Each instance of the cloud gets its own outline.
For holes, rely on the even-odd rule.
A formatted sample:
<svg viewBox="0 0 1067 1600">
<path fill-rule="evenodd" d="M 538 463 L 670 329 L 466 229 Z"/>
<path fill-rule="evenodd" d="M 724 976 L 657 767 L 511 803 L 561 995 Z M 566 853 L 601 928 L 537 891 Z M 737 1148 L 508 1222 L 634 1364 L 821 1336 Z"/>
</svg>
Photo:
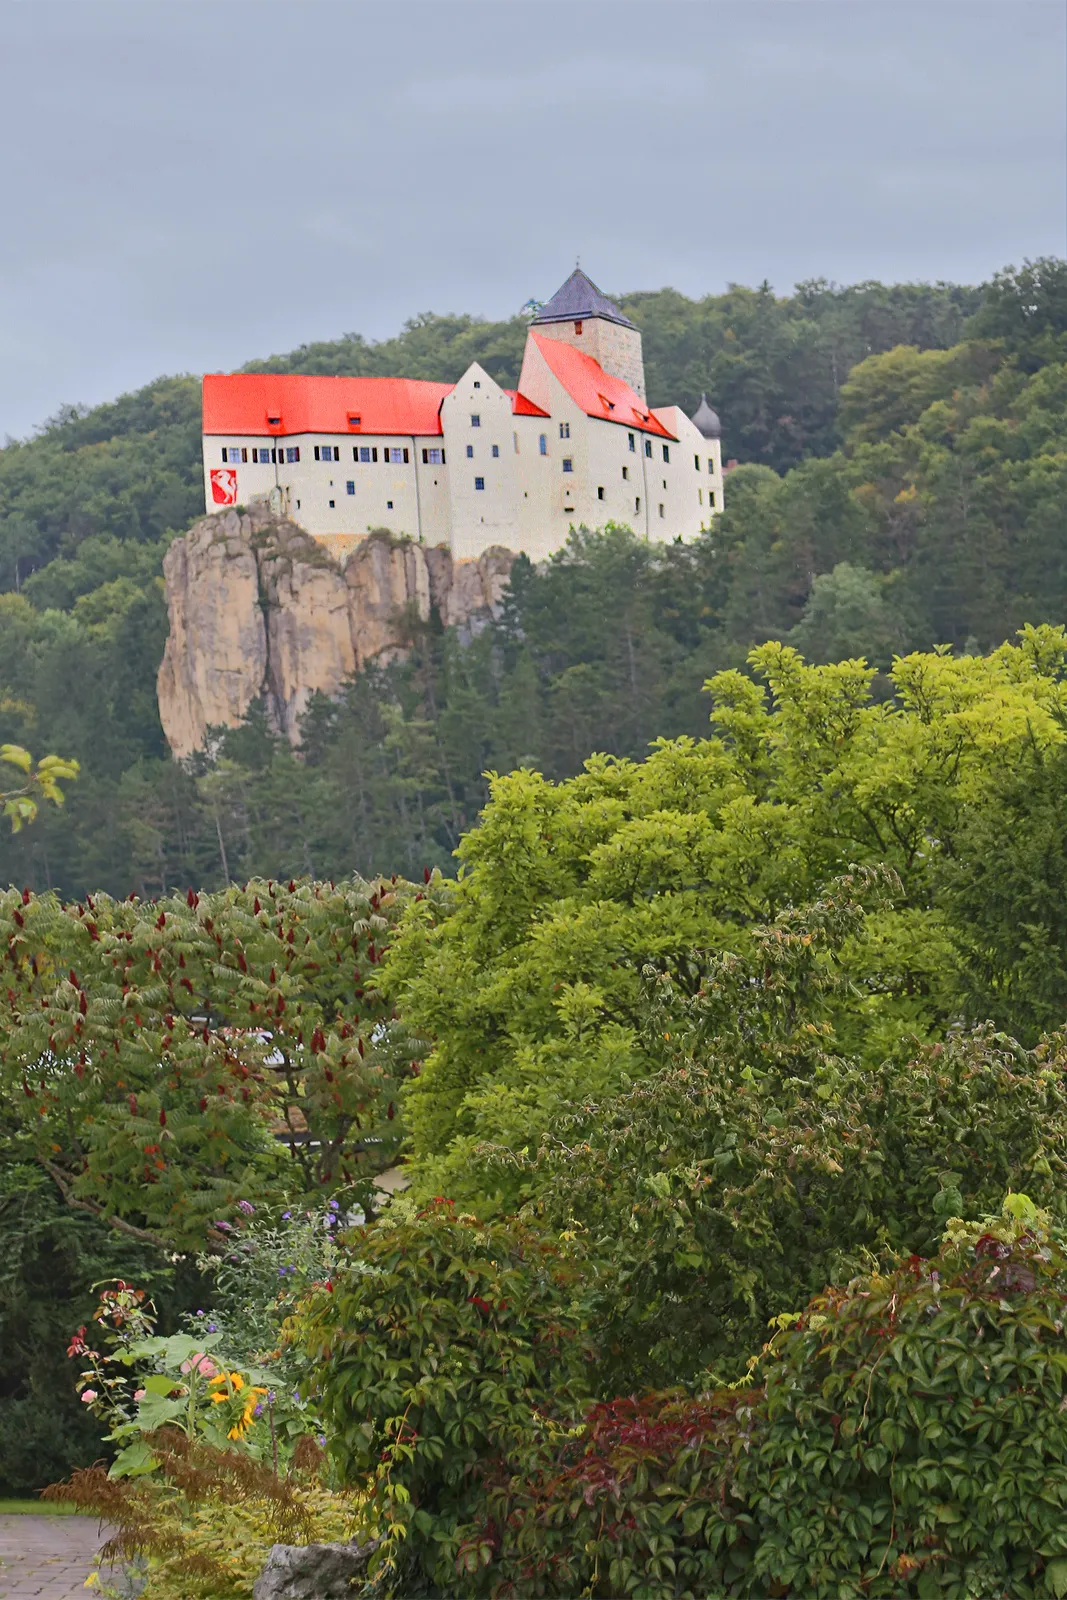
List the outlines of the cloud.
<svg viewBox="0 0 1067 1600">
<path fill-rule="evenodd" d="M 766 278 L 783 291 L 804 277 L 979 280 L 1010 260 L 1065 250 L 1064 12 L 1057 0 L 1021 0 L 1015 5 L 903 0 L 891 7 L 833 0 L 758 0 L 697 4 L 530 0 L 385 5 L 173 0 L 141 5 L 40 0 L 1 7 L 7 67 L 0 133 L 8 153 L 0 252 L 0 432 L 23 434 L 65 400 L 100 400 L 164 371 L 218 369 L 350 328 L 381 338 L 424 308 L 508 316 L 531 294 L 548 296 L 581 253 L 584 266 L 609 290 L 674 286 L 691 295 Z"/>
</svg>

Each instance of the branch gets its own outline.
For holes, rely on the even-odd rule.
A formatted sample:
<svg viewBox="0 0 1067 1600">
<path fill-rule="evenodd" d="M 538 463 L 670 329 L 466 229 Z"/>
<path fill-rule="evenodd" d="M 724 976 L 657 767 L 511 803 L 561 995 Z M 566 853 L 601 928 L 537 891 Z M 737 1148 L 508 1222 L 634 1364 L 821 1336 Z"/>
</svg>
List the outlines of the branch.
<svg viewBox="0 0 1067 1600">
<path fill-rule="evenodd" d="M 42 1157 L 38 1157 L 38 1162 L 56 1184 L 65 1203 L 71 1208 L 83 1211 L 107 1222 L 110 1226 L 154 1247 L 165 1251 L 171 1248 L 170 1242 L 154 1233 L 131 1224 L 114 1213 L 109 1218 L 104 1209 L 94 1202 L 78 1198 L 74 1194 L 67 1179 L 55 1164 Z"/>
</svg>

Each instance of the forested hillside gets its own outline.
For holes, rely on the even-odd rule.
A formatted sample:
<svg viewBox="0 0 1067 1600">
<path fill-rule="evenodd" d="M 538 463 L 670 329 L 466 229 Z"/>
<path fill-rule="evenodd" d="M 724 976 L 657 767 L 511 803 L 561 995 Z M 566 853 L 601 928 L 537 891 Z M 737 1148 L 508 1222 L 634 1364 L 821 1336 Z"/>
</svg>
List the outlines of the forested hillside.
<svg viewBox="0 0 1067 1600">
<path fill-rule="evenodd" d="M 167 378 L 103 408 L 62 413 L 35 438 L 0 450 L 0 738 L 77 757 L 84 769 L 64 809 L 0 848 L 0 879 L 63 889 L 152 893 L 235 875 L 443 868 L 486 798 L 485 769 L 535 765 L 553 778 L 574 774 L 592 750 L 639 756 L 653 737 L 705 731 L 703 680 L 769 638 L 787 638 L 816 661 L 863 653 L 883 668 L 897 651 L 944 644 L 961 653 L 989 649 L 1026 624 L 1067 617 L 1067 264 L 1045 260 L 976 290 L 950 286 L 802 285 L 791 298 L 739 288 L 695 303 L 670 290 L 621 298 L 643 330 L 650 399 L 694 406 L 705 389 L 723 415 L 725 455 L 743 463 L 727 480 L 727 511 L 710 534 L 687 546 L 647 546 L 622 529 L 581 533 L 544 569 L 518 564 L 502 621 L 467 649 L 431 625 L 407 665 L 355 681 L 340 703 L 313 706 L 299 762 L 254 717 L 190 770 L 169 760 L 159 725 L 153 685 L 167 627 L 159 566 L 167 542 L 200 512 L 198 383 Z M 502 381 L 515 381 L 526 324 L 425 316 L 377 346 L 353 336 L 261 362 L 274 369 L 454 378 L 475 357 Z"/>
</svg>

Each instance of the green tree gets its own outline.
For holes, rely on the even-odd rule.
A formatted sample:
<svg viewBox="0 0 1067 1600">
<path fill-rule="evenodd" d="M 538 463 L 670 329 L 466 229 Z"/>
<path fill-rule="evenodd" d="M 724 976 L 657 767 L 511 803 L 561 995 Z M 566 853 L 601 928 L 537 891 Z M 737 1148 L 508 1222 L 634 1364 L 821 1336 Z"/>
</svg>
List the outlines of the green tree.
<svg viewBox="0 0 1067 1600">
<path fill-rule="evenodd" d="M 7 970 L 6 998 L 0 1005 L 5 1043 L 0 1089 L 11 1136 L 50 1177 L 69 1204 L 132 1236 L 168 1248 L 192 1248 L 225 1235 L 216 1227 L 267 1183 L 279 1194 L 325 1194 L 348 1186 L 372 1209 L 374 1176 L 393 1162 L 400 1140 L 398 1084 L 410 1069 L 382 1030 L 390 1011 L 377 986 L 378 965 L 408 886 L 351 880 L 344 884 L 259 881 L 211 895 L 117 902 L 100 895 L 71 905 L 9 889 L 0 899 L 0 926 Z"/>
<path fill-rule="evenodd" d="M 928 1036 L 951 1017 L 957 1004 L 950 929 L 935 896 L 935 863 L 955 855 L 957 833 L 1033 747 L 1050 753 L 1063 745 L 1065 637 L 1060 630 L 1042 629 L 984 659 L 915 654 L 899 660 L 890 674 L 893 698 L 872 700 L 873 670 L 855 662 L 813 668 L 787 647 L 769 644 L 752 653 L 753 678 L 730 670 L 711 680 L 716 737 L 662 741 L 641 764 L 593 757 L 579 776 L 556 786 L 525 770 L 496 779 L 480 826 L 460 845 L 461 875 L 455 888 L 407 909 L 387 963 L 387 983 L 407 1024 L 433 1044 L 419 1078 L 404 1089 L 420 1182 L 427 1191 L 492 1200 L 472 1168 L 471 1151 L 485 1139 L 515 1150 L 534 1144 L 560 1102 L 615 1094 L 663 1060 L 645 1037 L 642 968 L 649 962 L 676 971 L 694 948 L 745 955 L 756 928 L 854 862 L 889 865 L 902 881 L 895 907 L 877 912 L 846 964 L 861 993 L 844 1026 L 846 1053 L 873 1064 L 907 1032 Z"/>
</svg>

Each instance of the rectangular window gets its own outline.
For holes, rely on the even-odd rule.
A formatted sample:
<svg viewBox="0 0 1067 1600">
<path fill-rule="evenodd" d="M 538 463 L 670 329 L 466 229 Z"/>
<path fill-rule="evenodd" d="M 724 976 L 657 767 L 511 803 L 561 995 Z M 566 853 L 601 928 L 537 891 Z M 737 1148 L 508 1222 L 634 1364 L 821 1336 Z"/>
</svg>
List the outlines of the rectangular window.
<svg viewBox="0 0 1067 1600">
<path fill-rule="evenodd" d="M 639 513 L 641 509 L 641 501 L 639 496 L 635 498 L 635 512 Z"/>
<path fill-rule="evenodd" d="M 700 471 L 700 460 L 699 455 L 695 455 L 694 460 L 695 470 Z"/>
<path fill-rule="evenodd" d="M 559 426 L 559 435 L 561 439 L 569 439 L 570 435 L 570 427 L 569 422 L 561 422 Z"/>
<path fill-rule="evenodd" d="M 625 464 L 622 468 L 622 476 L 623 480 L 629 480 L 629 468 Z"/>
<path fill-rule="evenodd" d="M 262 457 L 262 462 L 269 462 L 269 450 L 253 448 L 252 453 L 253 464 L 259 462 Z"/>
<path fill-rule="evenodd" d="M 658 508 L 659 516 L 661 519 L 665 517 L 665 508 L 663 503 L 660 503 Z"/>
<path fill-rule="evenodd" d="M 222 451 L 222 460 L 231 464 L 237 464 L 241 462 L 247 462 L 248 458 L 248 454 L 247 447 L 224 447 Z"/>
<path fill-rule="evenodd" d="M 499 447 L 497 444 L 493 444 L 491 448 L 491 453 L 493 458 L 498 458 L 500 453 Z"/>
<path fill-rule="evenodd" d="M 474 482 L 476 491 L 484 491 L 485 485 L 484 477 L 476 476 Z"/>
<path fill-rule="evenodd" d="M 346 483 L 346 493 L 351 496 L 355 494 L 355 482 L 349 479 Z"/>
<path fill-rule="evenodd" d="M 635 436 L 633 432 L 628 432 L 628 446 L 630 452 L 635 452 Z"/>
<path fill-rule="evenodd" d="M 441 464 L 443 460 L 443 453 L 441 448 L 432 447 L 423 451 L 423 461 L 427 464 Z"/>
<path fill-rule="evenodd" d="M 349 414 L 348 419 L 348 423 L 350 427 L 361 427 L 361 415 Z"/>
<path fill-rule="evenodd" d="M 389 447 L 386 453 L 386 459 L 392 464 L 402 464 L 408 460 L 409 454 L 408 450 L 400 447 Z"/>
<path fill-rule="evenodd" d="M 645 442 L 645 454 L 647 458 L 651 458 L 653 453 L 651 441 L 646 439 Z"/>
<path fill-rule="evenodd" d="M 329 503 L 329 508 L 335 508 L 335 500 L 330 498 Z"/>
<path fill-rule="evenodd" d="M 539 435 L 539 452 L 541 456 L 547 456 L 547 436 L 543 433 Z"/>
<path fill-rule="evenodd" d="M 387 509 L 391 510 L 394 509 L 394 504 L 392 500 L 387 500 Z"/>
<path fill-rule="evenodd" d="M 476 390 L 481 388 L 480 380 L 474 380 L 473 386 Z"/>
<path fill-rule="evenodd" d="M 361 463 L 377 462 L 377 447 L 361 447 L 358 447 L 358 458 Z"/>
<path fill-rule="evenodd" d="M 570 458 L 564 458 L 562 464 L 562 469 L 564 473 L 573 473 L 573 460 Z"/>
<path fill-rule="evenodd" d="M 466 455 L 468 459 L 473 459 L 474 453 L 473 445 L 468 444 L 466 447 Z"/>
<path fill-rule="evenodd" d="M 480 414 L 471 414 L 471 427 L 474 428 L 480 427 Z"/>
<path fill-rule="evenodd" d="M 665 443 L 662 447 L 663 459 L 664 463 L 669 463 L 670 459 L 669 452 L 669 448 Z"/>
<path fill-rule="evenodd" d="M 709 474 L 714 474 L 714 463 L 712 458 L 708 458 L 707 469 Z"/>
<path fill-rule="evenodd" d="M 716 498 L 714 492 L 709 491 L 709 505 L 712 510 L 716 510 Z"/>
<path fill-rule="evenodd" d="M 267 420 L 269 426 L 281 426 L 282 419 L 280 415 L 276 415 L 274 416 L 268 416 Z"/>
<path fill-rule="evenodd" d="M 285 447 L 285 454 L 287 463 L 299 463 L 300 459 L 300 447 Z"/>
<path fill-rule="evenodd" d="M 603 501 L 605 498 L 605 490 L 603 486 L 599 486 L 597 492 L 598 496 L 598 500 Z"/>
<path fill-rule="evenodd" d="M 335 447 L 328 445 L 314 447 L 315 459 L 326 462 L 339 461 L 340 457 L 339 447 Z"/>
</svg>

